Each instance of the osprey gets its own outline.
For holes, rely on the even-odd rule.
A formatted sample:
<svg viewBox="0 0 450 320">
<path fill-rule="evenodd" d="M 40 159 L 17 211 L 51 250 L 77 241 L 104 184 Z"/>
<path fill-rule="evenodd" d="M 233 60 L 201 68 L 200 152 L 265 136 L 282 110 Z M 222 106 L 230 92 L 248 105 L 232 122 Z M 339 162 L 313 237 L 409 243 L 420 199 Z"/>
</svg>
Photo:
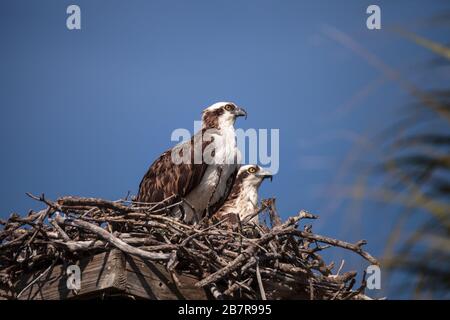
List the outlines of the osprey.
<svg viewBox="0 0 450 320">
<path fill-rule="evenodd" d="M 221 208 L 214 214 L 213 219 L 216 220 L 221 220 L 227 217 L 231 214 L 239 215 L 241 221 L 257 212 L 258 208 L 258 190 L 264 179 L 268 178 L 272 179 L 272 174 L 256 165 L 247 165 L 240 168 L 231 191 L 228 197 Z M 248 221 L 248 222 L 258 223 L 258 216 L 256 215 Z"/>
<path fill-rule="evenodd" d="M 236 146 L 235 131 L 234 126 L 236 118 L 242 116 L 247 116 L 246 111 L 229 102 L 220 102 L 212 105 L 204 110 L 202 114 L 202 129 L 189 140 L 180 144 L 162 154 L 150 167 L 140 183 L 138 196 L 135 200 L 139 203 L 155 203 L 164 201 L 164 206 L 169 206 L 183 200 L 181 206 L 176 206 L 171 209 L 171 214 L 180 217 L 187 223 L 195 223 L 210 212 L 213 212 L 222 205 L 230 191 L 237 173 L 241 159 L 240 153 Z"/>
</svg>

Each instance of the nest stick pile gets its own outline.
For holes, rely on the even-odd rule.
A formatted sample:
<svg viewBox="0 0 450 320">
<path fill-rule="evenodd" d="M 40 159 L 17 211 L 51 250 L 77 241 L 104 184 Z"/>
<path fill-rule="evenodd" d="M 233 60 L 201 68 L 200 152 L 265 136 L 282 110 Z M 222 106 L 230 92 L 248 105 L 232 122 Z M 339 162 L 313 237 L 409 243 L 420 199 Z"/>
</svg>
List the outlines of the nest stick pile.
<svg viewBox="0 0 450 320">
<path fill-rule="evenodd" d="M 216 223 L 206 219 L 195 225 L 188 225 L 168 214 L 170 207 L 181 203 L 166 206 L 167 202 L 144 204 L 126 200 L 110 201 L 94 198 L 63 197 L 55 201 L 29 195 L 34 199 L 45 204 L 46 208 L 38 212 L 31 211 L 25 218 L 13 213 L 7 221 L 0 221 L 0 286 L 14 293 L 6 298 L 14 299 L 21 295 L 14 286 L 23 274 L 38 270 L 47 270 L 52 266 L 116 248 L 126 254 L 140 257 L 165 266 L 175 284 L 180 285 L 178 275 L 191 274 L 199 280 L 194 286 L 207 289 L 215 299 L 278 299 L 297 297 L 312 299 L 369 299 L 364 293 L 365 285 L 365 274 L 359 285 L 355 285 L 356 272 L 333 273 L 334 263 L 327 264 L 321 256 L 321 251 L 336 247 L 352 251 L 365 259 L 371 264 L 377 264 L 377 260 L 362 248 L 367 243 L 363 240 L 356 243 L 350 243 L 313 233 L 310 225 L 303 226 L 304 219 L 314 219 L 318 217 L 303 210 L 282 223 L 275 207 L 275 199 L 264 200 L 261 207 L 254 215 L 266 215 L 264 223 L 258 224 L 250 223 L 251 219 L 230 223 L 230 216 Z"/>
</svg>

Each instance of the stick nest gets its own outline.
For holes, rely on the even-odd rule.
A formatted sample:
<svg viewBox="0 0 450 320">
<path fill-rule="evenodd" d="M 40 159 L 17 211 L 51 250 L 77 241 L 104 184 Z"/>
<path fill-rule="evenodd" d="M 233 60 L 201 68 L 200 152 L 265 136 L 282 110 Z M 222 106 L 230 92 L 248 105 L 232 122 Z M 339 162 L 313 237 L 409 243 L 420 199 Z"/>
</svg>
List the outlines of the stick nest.
<svg viewBox="0 0 450 320">
<path fill-rule="evenodd" d="M 188 225 L 168 215 L 168 206 L 164 203 L 144 204 L 126 200 L 110 201 L 92 198 L 63 197 L 54 202 L 43 197 L 28 196 L 45 204 L 46 208 L 38 212 L 31 211 L 25 218 L 13 213 L 7 221 L 0 221 L 0 287 L 7 299 L 18 299 L 21 293 L 15 286 L 22 275 L 38 270 L 43 270 L 41 276 L 54 265 L 77 260 L 81 258 L 116 248 L 126 254 L 133 255 L 164 265 L 175 284 L 179 285 L 178 274 L 192 274 L 198 279 L 196 286 L 208 290 L 215 299 L 284 299 L 288 298 L 307 299 L 370 299 L 364 294 L 365 284 L 365 272 L 359 286 L 355 286 L 356 271 L 333 274 L 334 263 L 327 265 L 319 253 L 334 247 L 340 247 L 360 255 L 371 264 L 378 264 L 376 259 L 364 250 L 365 241 L 350 243 L 312 233 L 311 225 L 299 226 L 304 219 L 314 219 L 318 217 L 303 210 L 282 223 L 275 207 L 275 199 L 264 200 L 259 211 L 254 213 L 266 216 L 259 225 L 235 218 L 231 228 L 230 216 L 216 223 L 206 219 L 195 225 Z"/>
</svg>

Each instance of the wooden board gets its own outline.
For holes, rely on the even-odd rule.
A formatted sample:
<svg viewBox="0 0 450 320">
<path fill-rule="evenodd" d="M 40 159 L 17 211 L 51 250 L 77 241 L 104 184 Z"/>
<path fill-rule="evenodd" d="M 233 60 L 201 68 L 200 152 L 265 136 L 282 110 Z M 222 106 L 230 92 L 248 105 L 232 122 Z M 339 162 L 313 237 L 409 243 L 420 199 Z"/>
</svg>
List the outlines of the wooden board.
<svg viewBox="0 0 450 320">
<path fill-rule="evenodd" d="M 209 298 L 205 290 L 194 286 L 195 283 L 199 280 L 191 276 L 181 275 L 177 276 L 182 286 L 177 287 L 164 267 L 160 265 L 145 261 L 140 258 L 130 256 L 126 256 L 126 271 L 127 277 L 126 292 L 137 297 L 147 299 L 162 299 L 166 300 L 181 299 L 186 299 L 190 300 L 195 299 L 199 300 Z"/>
<path fill-rule="evenodd" d="M 208 299 L 208 295 L 205 290 L 194 286 L 198 280 L 190 276 L 180 275 L 178 280 L 182 283 L 181 287 L 177 287 L 164 267 L 142 259 L 124 254 L 118 250 L 113 250 L 81 260 L 78 264 L 81 271 L 81 287 L 78 293 L 67 288 L 66 266 L 59 265 L 54 267 L 38 280 L 34 281 L 44 271 L 42 270 L 29 274 L 22 278 L 16 286 L 18 293 L 22 291 L 19 300 L 51 300 L 74 299 L 84 299 L 108 297 L 124 297 L 138 299 Z M 29 286 L 32 281 L 36 282 Z"/>
<path fill-rule="evenodd" d="M 66 274 L 67 266 L 60 265 L 56 266 L 49 271 L 20 295 L 19 299 L 24 300 L 55 300 L 77 298 L 81 297 L 85 295 L 98 294 L 109 291 L 119 291 L 124 290 L 126 281 L 124 269 L 125 261 L 123 256 L 118 250 L 113 250 L 81 260 L 78 264 L 81 271 L 81 289 L 77 292 L 67 289 L 67 276 Z M 43 270 L 28 275 L 22 278 L 16 286 L 18 288 L 17 293 L 21 292 L 26 287 L 44 271 Z"/>
</svg>

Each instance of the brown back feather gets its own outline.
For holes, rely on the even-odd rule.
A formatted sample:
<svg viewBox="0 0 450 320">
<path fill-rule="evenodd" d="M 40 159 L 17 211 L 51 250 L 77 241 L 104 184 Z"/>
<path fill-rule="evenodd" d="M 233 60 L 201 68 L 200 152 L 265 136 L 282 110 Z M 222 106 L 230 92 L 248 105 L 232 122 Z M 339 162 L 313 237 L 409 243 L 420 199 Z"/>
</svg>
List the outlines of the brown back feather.
<svg viewBox="0 0 450 320">
<path fill-rule="evenodd" d="M 160 202 L 174 195 L 174 197 L 164 204 L 169 205 L 178 201 L 194 189 L 201 181 L 208 165 L 203 162 L 199 164 L 194 164 L 194 140 L 200 138 L 198 135 L 203 135 L 205 128 L 200 132 L 191 138 L 189 142 L 184 143 L 191 143 L 191 159 L 190 163 L 173 164 L 171 154 L 173 149 L 168 150 L 161 155 L 158 159 L 154 161 L 141 181 L 139 188 L 139 192 L 136 201 L 141 202 Z M 213 141 L 204 141 L 202 144 L 202 153 L 209 144 Z"/>
</svg>

